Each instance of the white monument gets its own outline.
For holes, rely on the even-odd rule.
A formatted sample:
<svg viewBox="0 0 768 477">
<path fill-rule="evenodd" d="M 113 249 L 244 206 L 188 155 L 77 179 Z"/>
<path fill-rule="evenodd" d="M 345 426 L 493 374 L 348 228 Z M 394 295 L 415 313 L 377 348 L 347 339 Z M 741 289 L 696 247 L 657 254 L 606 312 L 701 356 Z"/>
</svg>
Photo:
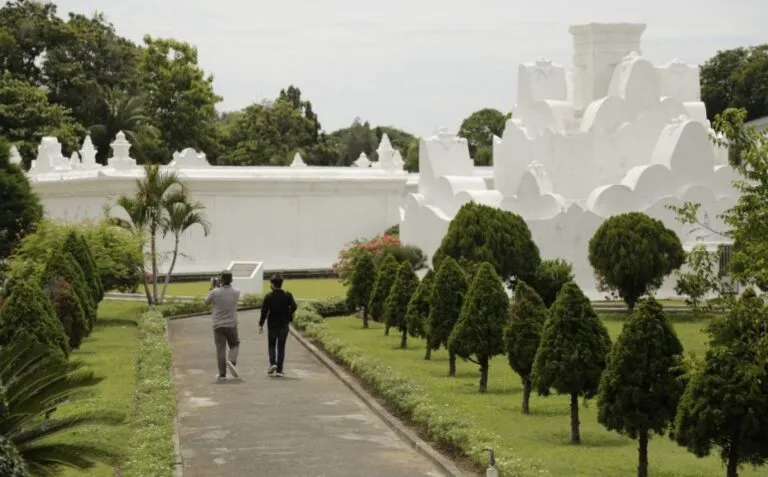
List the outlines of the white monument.
<svg viewBox="0 0 768 477">
<path fill-rule="evenodd" d="M 712 144 L 704 103 L 700 102 L 698 68 L 677 60 L 657 68 L 641 56 L 640 39 L 646 26 L 634 24 L 590 24 L 570 27 L 574 42 L 573 70 L 569 70 L 544 58 L 519 67 L 518 100 L 512 119 L 508 121 L 502 138 L 494 138 L 494 190 L 473 172 L 465 140 L 443 132 L 421 141 L 419 191 L 408 195 L 402 210 L 401 235 L 403 242 L 421 247 L 431 257 L 438 248 L 451 220 L 463 204 L 473 201 L 516 212 L 527 221 L 543 258 L 564 258 L 573 264 L 577 282 L 592 298 L 599 298 L 588 257 L 588 241 L 606 217 L 631 211 L 643 211 L 677 232 L 686 245 L 695 241 L 690 228 L 681 226 L 666 206 L 692 201 L 701 203 L 716 228 L 724 226 L 715 217 L 734 204 L 738 195 L 730 183 L 737 177 L 727 164 L 727 151 Z M 673 282 L 668 281 L 659 293 L 672 295 Z"/>
<path fill-rule="evenodd" d="M 112 152 L 112 156 L 108 160 L 108 166 L 117 170 L 125 170 L 135 168 L 137 164 L 136 160 L 129 156 L 129 152 L 131 148 L 131 144 L 127 140 L 124 133 L 121 130 L 117 135 L 115 139 L 111 144 Z"/>
</svg>

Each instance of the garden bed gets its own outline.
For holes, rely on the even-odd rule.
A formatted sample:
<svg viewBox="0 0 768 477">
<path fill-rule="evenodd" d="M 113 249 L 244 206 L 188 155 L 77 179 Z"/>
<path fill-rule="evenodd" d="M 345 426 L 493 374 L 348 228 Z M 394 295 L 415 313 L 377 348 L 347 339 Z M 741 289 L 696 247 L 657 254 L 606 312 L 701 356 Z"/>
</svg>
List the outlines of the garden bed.
<svg viewBox="0 0 768 477">
<path fill-rule="evenodd" d="M 488 461 L 481 447 L 488 445 L 496 450 L 502 475 L 520 477 L 541 475 L 591 477 L 598 472 L 605 475 L 635 475 L 637 463 L 637 444 L 631 440 L 606 430 L 596 421 L 596 404 L 593 400 L 580 410 L 582 446 L 569 445 L 570 431 L 568 397 L 532 397 L 530 417 L 521 413 L 521 387 L 519 377 L 512 372 L 504 355 L 491 360 L 488 394 L 478 394 L 477 389 L 479 374 L 475 365 L 459 361 L 457 378 L 447 378 L 448 356 L 441 350 L 433 353 L 432 361 L 424 361 L 423 341 L 410 338 L 407 350 L 399 349 L 400 338 L 396 332 L 385 338 L 382 324 L 371 322 L 371 329 L 364 330 L 358 317 L 342 317 L 311 324 L 299 318 L 297 324 L 309 338 L 376 392 L 397 415 L 411 423 L 442 449 L 468 456 L 481 470 Z M 650 475 L 669 477 L 719 476 L 724 473 L 718 457 L 697 458 L 665 437 L 655 437 L 650 444 Z M 702 355 L 707 345 L 702 331 L 707 319 L 688 315 L 671 317 L 686 351 Z M 614 340 L 620 331 L 626 315 L 604 316 L 604 321 Z M 759 475 L 752 468 L 746 468 L 739 474 L 750 477 Z"/>
</svg>

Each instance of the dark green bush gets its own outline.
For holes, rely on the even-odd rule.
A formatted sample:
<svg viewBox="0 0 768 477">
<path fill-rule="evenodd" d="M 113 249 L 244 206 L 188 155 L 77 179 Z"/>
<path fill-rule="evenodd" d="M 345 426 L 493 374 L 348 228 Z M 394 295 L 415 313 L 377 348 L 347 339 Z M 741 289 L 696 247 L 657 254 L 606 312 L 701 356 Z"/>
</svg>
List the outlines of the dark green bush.
<svg viewBox="0 0 768 477">
<path fill-rule="evenodd" d="M 571 264 L 563 259 L 558 258 L 551 260 L 543 260 L 533 276 L 533 283 L 530 284 L 541 298 L 546 307 L 550 307 L 555 301 L 560 290 L 564 284 L 574 280 L 573 268 Z"/>
<path fill-rule="evenodd" d="M 322 317 L 328 317 L 345 316 L 351 314 L 355 310 L 351 309 L 345 297 L 333 297 L 320 300 L 312 301 L 310 306 Z"/>
<path fill-rule="evenodd" d="M 206 312 L 210 312 L 212 309 L 212 305 L 205 304 L 199 297 L 193 301 L 189 302 L 168 302 L 158 307 L 159 310 L 164 317 L 171 317 L 187 315 Z"/>
<path fill-rule="evenodd" d="M 63 247 L 66 251 L 70 252 L 81 269 L 83 273 L 85 280 L 89 287 L 90 294 L 95 304 L 97 304 L 103 299 L 104 293 L 100 277 L 97 271 L 97 267 L 89 246 L 84 237 L 79 231 L 74 230 L 70 230 L 66 237 Z"/>
<path fill-rule="evenodd" d="M 259 294 L 247 293 L 241 297 L 241 305 L 244 307 L 255 307 L 260 308 L 263 303 L 263 296 Z"/>
</svg>

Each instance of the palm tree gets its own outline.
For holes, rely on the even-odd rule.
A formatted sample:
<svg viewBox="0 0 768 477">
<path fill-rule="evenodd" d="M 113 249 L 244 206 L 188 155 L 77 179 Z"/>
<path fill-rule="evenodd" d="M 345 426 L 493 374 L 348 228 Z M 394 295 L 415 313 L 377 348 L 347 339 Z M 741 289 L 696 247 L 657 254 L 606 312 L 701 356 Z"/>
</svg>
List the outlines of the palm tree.
<svg viewBox="0 0 768 477">
<path fill-rule="evenodd" d="M 147 162 L 142 145 L 146 143 L 148 138 L 157 136 L 157 130 L 151 123 L 151 118 L 147 115 L 144 96 L 138 95 L 131 95 L 122 90 L 115 88 L 101 89 L 104 111 L 103 123 L 94 125 L 89 128 L 98 147 L 99 153 L 99 159 L 103 162 L 108 154 L 110 141 L 122 130 L 133 145 L 136 156 L 141 162 Z"/>
<path fill-rule="evenodd" d="M 170 202 L 165 205 L 165 220 L 163 226 L 163 237 L 168 233 L 172 233 L 174 238 L 174 246 L 171 262 L 166 275 L 161 295 L 160 296 L 160 303 L 164 300 L 171 274 L 175 266 L 177 258 L 179 254 L 179 245 L 180 239 L 184 232 L 195 225 L 200 225 L 206 237 L 210 231 L 210 224 L 205 216 L 204 212 L 205 206 L 199 202 L 192 202 L 185 200 L 178 202 Z"/>
<path fill-rule="evenodd" d="M 117 456 L 107 449 L 87 444 L 66 444 L 49 439 L 54 436 L 73 431 L 92 425 L 116 425 L 124 422 L 124 417 L 109 413 L 98 413 L 78 414 L 58 419 L 46 418 L 63 402 L 75 400 L 103 379 L 81 370 L 82 363 L 65 361 L 52 355 L 40 346 L 31 346 L 27 343 L 21 343 L 0 349 L 0 379 L 5 389 L 5 399 L 0 417 L 0 434 L 13 444 L 24 461 L 31 477 L 47 477 L 57 474 L 61 467 L 68 467 L 80 471 L 88 470 L 97 462 L 112 463 Z"/>
<path fill-rule="evenodd" d="M 148 227 L 149 215 L 143 203 L 135 198 L 124 195 L 117 197 L 114 204 L 105 204 L 104 213 L 109 223 L 113 225 L 121 228 L 142 239 L 142 243 L 145 243 Z M 151 295 L 146 271 L 143 265 L 140 274 L 141 275 L 144 289 L 149 305 L 153 305 L 152 295 Z M 111 216 L 111 209 L 116 206 L 124 210 L 128 218 L 126 219 L 119 217 Z M 149 257 L 145 254 L 144 264 L 149 261 Z"/>
</svg>

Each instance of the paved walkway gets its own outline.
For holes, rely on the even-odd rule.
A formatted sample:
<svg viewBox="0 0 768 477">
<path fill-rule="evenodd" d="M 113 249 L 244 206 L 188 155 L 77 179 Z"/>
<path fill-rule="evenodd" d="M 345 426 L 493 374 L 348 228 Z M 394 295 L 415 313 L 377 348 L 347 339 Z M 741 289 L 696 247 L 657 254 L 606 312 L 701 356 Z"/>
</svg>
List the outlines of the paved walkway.
<svg viewBox="0 0 768 477">
<path fill-rule="evenodd" d="M 216 383 L 216 366 L 210 316 L 170 321 L 169 329 L 173 355 L 173 369 L 179 397 L 179 431 L 184 477 L 241 476 L 278 477 L 393 477 L 442 476 L 433 463 L 402 440 L 302 345 L 291 337 L 287 344 L 286 378 L 267 378 L 266 335 L 258 335 L 258 318 L 255 312 L 240 312 L 241 353 L 237 363 L 242 379 Z"/>
</svg>

